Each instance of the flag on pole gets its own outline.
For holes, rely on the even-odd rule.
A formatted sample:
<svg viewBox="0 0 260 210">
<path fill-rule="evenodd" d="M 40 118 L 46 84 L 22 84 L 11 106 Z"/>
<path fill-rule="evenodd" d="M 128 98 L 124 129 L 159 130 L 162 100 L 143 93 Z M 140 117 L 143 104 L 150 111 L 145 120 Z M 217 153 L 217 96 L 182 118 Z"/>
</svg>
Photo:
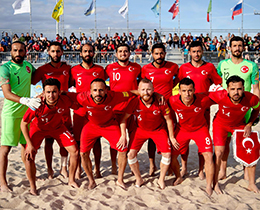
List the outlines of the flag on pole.
<svg viewBox="0 0 260 210">
<path fill-rule="evenodd" d="M 172 6 L 169 10 L 168 12 L 173 13 L 173 15 L 172 19 L 174 19 L 177 15 L 179 11 L 179 0 L 176 0 Z"/>
<path fill-rule="evenodd" d="M 12 6 L 14 10 L 14 15 L 19 14 L 26 13 L 30 13 L 30 0 L 16 0 L 12 5 Z"/>
<path fill-rule="evenodd" d="M 234 20 L 234 16 L 241 14 L 242 14 L 243 10 L 242 12 L 242 6 L 243 0 L 240 0 L 232 9 L 231 7 L 232 15 L 232 20 Z"/>
<path fill-rule="evenodd" d="M 118 12 L 119 12 L 119 15 L 120 13 L 123 17 L 124 19 L 125 17 L 128 12 L 128 0 L 126 0 L 124 5 L 120 8 Z"/>
<path fill-rule="evenodd" d="M 84 15 L 88 16 L 94 13 L 95 12 L 94 3 L 95 0 L 92 0 L 92 1 L 89 8 L 88 8 L 84 14 Z"/>
<path fill-rule="evenodd" d="M 63 5 L 63 0 L 58 0 L 60 1 L 56 4 L 52 14 L 52 18 L 54 18 L 58 23 L 59 21 L 59 16 L 63 14 L 64 4 Z"/>
<path fill-rule="evenodd" d="M 159 4 L 159 0 L 157 0 L 156 4 L 150 9 L 154 12 L 154 13 L 157 18 L 159 15 L 159 6 L 160 8 Z"/>
<path fill-rule="evenodd" d="M 209 17 L 209 13 L 213 12 L 212 11 L 212 0 L 210 0 L 208 7 L 207 14 L 207 22 L 210 22 Z"/>
</svg>

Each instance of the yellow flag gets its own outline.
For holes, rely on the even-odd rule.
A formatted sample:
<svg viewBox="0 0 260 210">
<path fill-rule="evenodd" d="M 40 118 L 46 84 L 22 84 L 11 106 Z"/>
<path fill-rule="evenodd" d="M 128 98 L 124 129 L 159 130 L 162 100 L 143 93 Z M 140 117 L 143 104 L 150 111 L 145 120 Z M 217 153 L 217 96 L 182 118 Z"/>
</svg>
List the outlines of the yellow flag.
<svg viewBox="0 0 260 210">
<path fill-rule="evenodd" d="M 59 16 L 63 14 L 63 9 L 64 7 L 63 0 L 59 0 L 59 1 L 56 5 L 54 9 L 52 14 L 52 18 L 54 18 L 58 23 L 59 21 Z"/>
</svg>

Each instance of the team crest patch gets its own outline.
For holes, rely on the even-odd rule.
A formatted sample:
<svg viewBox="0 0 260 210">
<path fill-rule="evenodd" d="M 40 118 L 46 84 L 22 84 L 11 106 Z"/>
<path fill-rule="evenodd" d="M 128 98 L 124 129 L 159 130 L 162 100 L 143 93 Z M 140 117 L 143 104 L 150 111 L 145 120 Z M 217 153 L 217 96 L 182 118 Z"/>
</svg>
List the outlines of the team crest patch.
<svg viewBox="0 0 260 210">
<path fill-rule="evenodd" d="M 129 97 L 129 96 L 128 92 L 122 92 L 124 97 Z"/>
<path fill-rule="evenodd" d="M 240 70 L 241 70 L 242 73 L 247 73 L 249 70 L 250 69 L 246 66 L 242 66 Z"/>
<path fill-rule="evenodd" d="M 27 66 L 26 65 L 26 69 L 29 74 L 31 71 L 31 69 Z"/>
</svg>

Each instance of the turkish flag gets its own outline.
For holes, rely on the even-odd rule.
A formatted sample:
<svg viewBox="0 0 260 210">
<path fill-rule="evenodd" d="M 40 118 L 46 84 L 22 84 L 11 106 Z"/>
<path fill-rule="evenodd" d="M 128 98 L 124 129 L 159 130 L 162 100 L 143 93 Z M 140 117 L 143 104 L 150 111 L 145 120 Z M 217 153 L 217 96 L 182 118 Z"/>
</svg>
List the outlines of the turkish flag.
<svg viewBox="0 0 260 210">
<path fill-rule="evenodd" d="M 238 162 L 242 164 L 247 167 L 256 165 L 259 159 L 260 155 L 260 146 L 259 135 L 257 131 L 252 131 L 250 136 L 248 137 L 243 137 L 244 131 L 245 130 L 235 130 L 233 134 L 233 151 L 234 159 Z"/>
</svg>

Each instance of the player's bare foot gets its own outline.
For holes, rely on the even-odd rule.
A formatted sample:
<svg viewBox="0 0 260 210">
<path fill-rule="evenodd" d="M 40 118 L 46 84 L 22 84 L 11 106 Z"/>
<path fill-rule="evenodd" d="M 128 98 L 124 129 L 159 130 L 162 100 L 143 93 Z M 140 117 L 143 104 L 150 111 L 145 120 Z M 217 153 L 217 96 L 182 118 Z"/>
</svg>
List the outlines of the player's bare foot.
<svg viewBox="0 0 260 210">
<path fill-rule="evenodd" d="M 95 178 L 102 178 L 102 176 L 99 170 L 97 171 L 92 172 L 94 173 Z"/>
<path fill-rule="evenodd" d="M 48 179 L 53 179 L 54 173 L 55 172 L 51 169 L 48 169 Z"/>
<path fill-rule="evenodd" d="M 256 193 L 260 193 L 260 192 L 256 185 L 254 184 L 249 184 L 248 186 L 248 190 L 252 191 Z"/>
<path fill-rule="evenodd" d="M 173 186 L 176 186 L 182 183 L 183 179 L 184 178 L 180 177 L 178 179 L 177 177 L 173 183 Z"/>
<path fill-rule="evenodd" d="M 68 173 L 66 165 L 65 167 L 62 167 L 60 171 L 60 173 L 64 178 L 68 178 Z"/>
<path fill-rule="evenodd" d="M 165 182 L 164 181 L 159 179 L 157 183 L 160 189 L 163 189 L 161 190 L 165 189 Z"/>
<path fill-rule="evenodd" d="M 199 171 L 198 176 L 200 180 L 204 180 L 205 179 L 205 175 L 204 175 L 203 171 Z"/>
<path fill-rule="evenodd" d="M 1 192 L 12 192 L 12 190 L 6 185 L 1 185 Z"/>
<path fill-rule="evenodd" d="M 81 175 L 82 173 L 81 168 L 79 171 L 77 168 L 75 175 L 75 179 L 77 179 L 77 180 L 81 179 Z"/>
<path fill-rule="evenodd" d="M 218 183 L 217 183 L 214 188 L 214 190 L 218 195 L 223 194 L 222 190 L 220 188 Z"/>
<path fill-rule="evenodd" d="M 211 186 L 207 186 L 206 189 L 207 194 L 210 196 L 212 195 L 213 191 L 212 187 Z"/>
<path fill-rule="evenodd" d="M 30 189 L 30 194 L 37 196 L 38 194 L 37 190 L 35 189 Z"/>
<path fill-rule="evenodd" d="M 182 178 L 189 173 L 187 173 L 187 168 L 182 168 L 181 172 L 180 173 L 180 174 Z"/>
<path fill-rule="evenodd" d="M 117 180 L 116 183 L 116 185 L 122 188 L 122 189 L 126 189 L 126 187 L 124 183 L 124 182 Z"/>
<path fill-rule="evenodd" d="M 226 172 L 219 171 L 218 180 L 223 180 L 227 178 L 226 176 Z"/>
<path fill-rule="evenodd" d="M 89 190 L 94 189 L 97 185 L 95 181 L 91 181 L 93 182 L 89 182 L 88 189 Z"/>
<path fill-rule="evenodd" d="M 70 182 L 67 184 L 73 188 L 79 188 L 78 184 L 74 181 Z"/>
<path fill-rule="evenodd" d="M 140 187 L 144 184 L 144 183 L 143 179 L 139 179 L 141 180 L 136 180 L 135 187 L 139 188 Z"/>
<path fill-rule="evenodd" d="M 150 166 L 149 172 L 149 176 L 154 176 L 154 172 L 155 173 L 157 169 L 156 166 Z"/>
</svg>

